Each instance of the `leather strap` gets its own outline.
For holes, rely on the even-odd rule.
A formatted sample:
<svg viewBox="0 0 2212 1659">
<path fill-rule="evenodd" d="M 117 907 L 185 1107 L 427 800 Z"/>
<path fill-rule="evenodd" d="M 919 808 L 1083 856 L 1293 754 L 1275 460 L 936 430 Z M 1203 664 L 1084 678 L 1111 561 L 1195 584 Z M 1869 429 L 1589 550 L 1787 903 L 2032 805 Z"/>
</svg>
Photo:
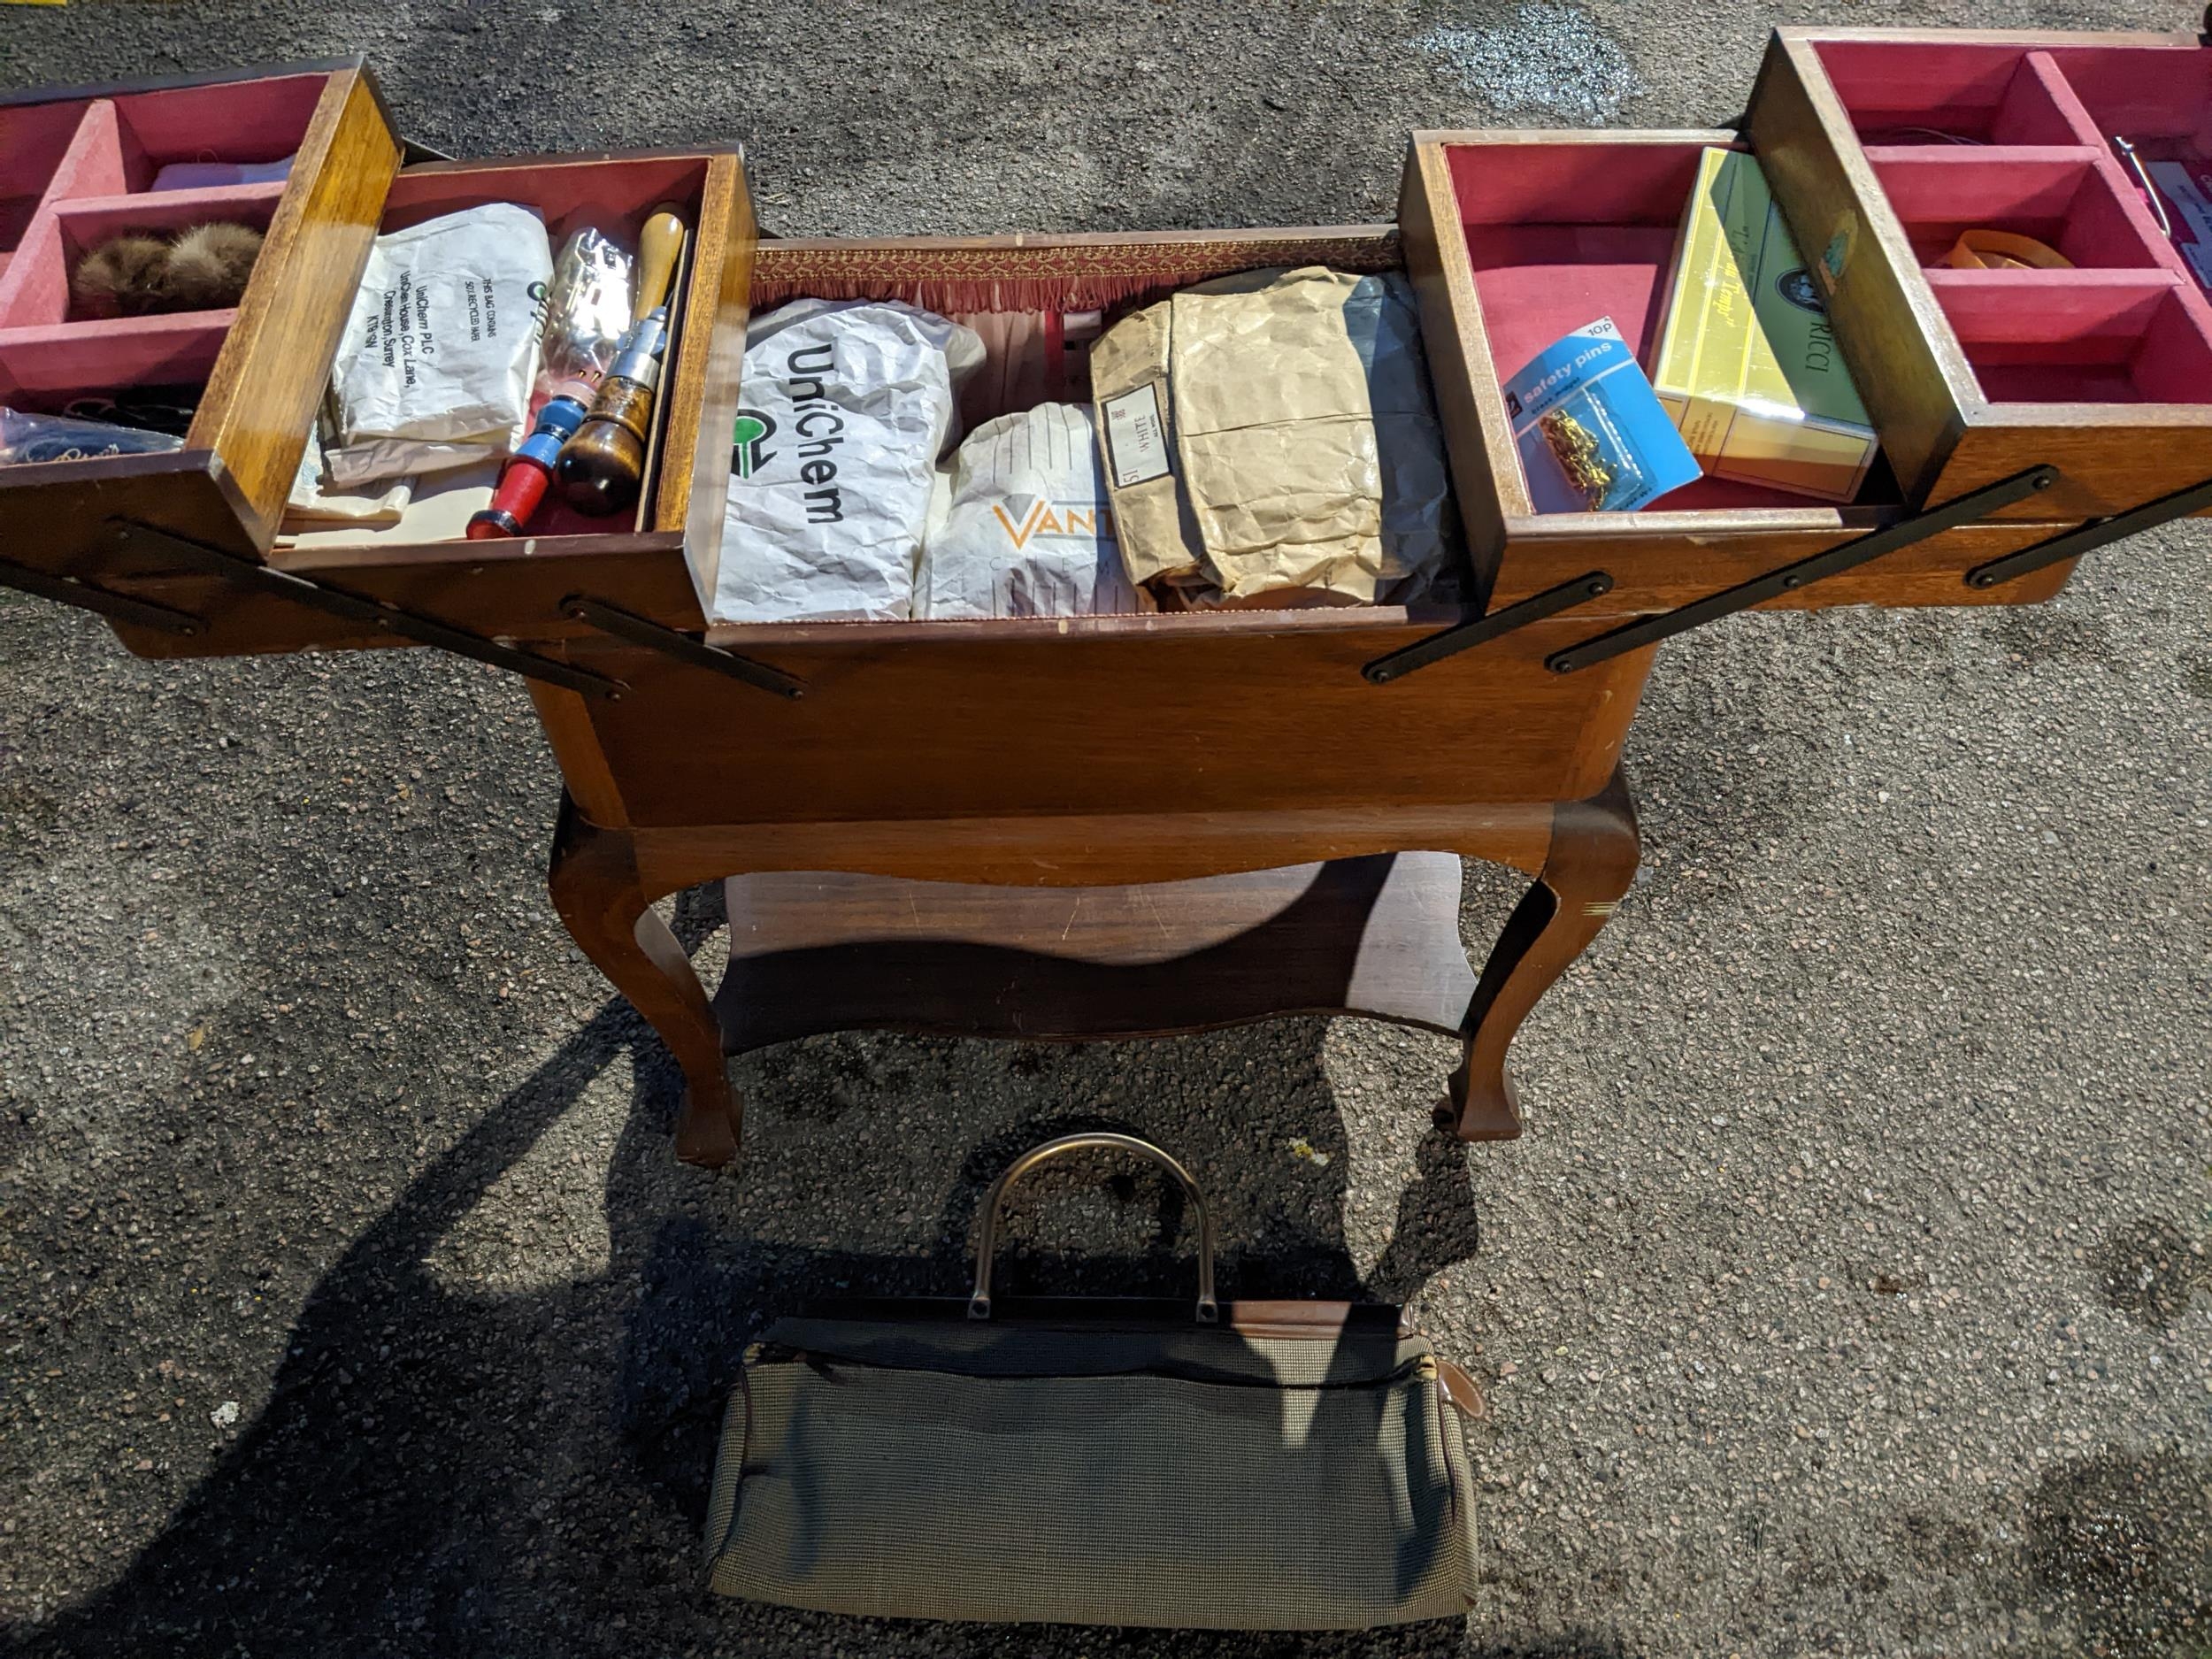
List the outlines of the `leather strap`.
<svg viewBox="0 0 2212 1659">
<path fill-rule="evenodd" d="M 1957 269 L 2073 269 L 2072 262 L 2044 243 L 2022 234 L 1994 230 L 1970 229 L 1962 233 L 1947 256 L 1947 264 Z"/>
<path fill-rule="evenodd" d="M 1479 1419 L 1486 1417 L 1486 1403 L 1479 1387 L 1469 1374 L 1455 1363 L 1439 1356 L 1435 1360 L 1440 1390 L 1447 1400 L 1470 1419 Z"/>
</svg>

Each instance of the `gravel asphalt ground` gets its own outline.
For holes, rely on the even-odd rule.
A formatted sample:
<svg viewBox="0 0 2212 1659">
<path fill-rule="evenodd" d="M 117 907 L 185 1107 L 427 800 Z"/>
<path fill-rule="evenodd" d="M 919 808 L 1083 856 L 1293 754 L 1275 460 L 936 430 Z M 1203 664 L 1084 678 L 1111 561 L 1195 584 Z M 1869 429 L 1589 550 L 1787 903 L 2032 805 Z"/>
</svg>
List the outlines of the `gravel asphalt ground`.
<svg viewBox="0 0 2212 1659">
<path fill-rule="evenodd" d="M 1615 922 L 1532 1018 L 1516 1050 L 1530 1134 L 1471 1151 L 1428 1128 L 1452 1045 L 1372 1025 L 1295 1020 L 1199 1039 L 1067 1049 L 849 1036 L 792 1044 L 745 1064 L 753 1109 L 743 1168 L 717 1178 L 671 1161 L 674 1072 L 640 1021 L 567 944 L 541 887 L 558 780 L 516 682 L 426 652 L 161 666 L 133 660 L 89 618 L 0 597 L 0 1604 L 11 1643 L 36 1655 L 2183 1655 L 2212 1653 L 2212 538 L 2197 524 L 2097 556 L 2055 603 L 2026 611 L 1744 616 L 1666 648 L 1630 743 L 1649 854 Z M 1126 1124 L 1181 1151 L 1221 1198 L 1229 1282 L 1402 1296 L 1480 1379 L 1481 1606 L 1460 1624 L 1317 1640 L 872 1624 L 716 1602 L 695 1556 L 713 1423 L 746 1333 L 803 1295 L 842 1286 L 953 1289 L 979 1187 L 1012 1148 L 1068 1123 Z M 1314 222 L 1389 214 L 1404 130 L 1426 125 L 1700 125 L 1740 108 L 1770 16 L 1753 6 L 1263 3 L 574 5 L 571 3 L 85 4 L 0 11 L 0 85 L 64 81 L 369 50 L 410 135 L 463 153 L 744 140 L 764 219 L 785 234 Z M 1062 1185 L 1032 1231 L 1104 1277 L 1180 1283 L 1150 1185 Z M 2181 27 L 2181 7 L 1823 4 L 1801 21 Z M 1484 944 L 1517 895 L 1500 872 L 1471 870 L 1467 936 Z M 703 964 L 718 949 L 717 895 L 676 907 Z"/>
</svg>

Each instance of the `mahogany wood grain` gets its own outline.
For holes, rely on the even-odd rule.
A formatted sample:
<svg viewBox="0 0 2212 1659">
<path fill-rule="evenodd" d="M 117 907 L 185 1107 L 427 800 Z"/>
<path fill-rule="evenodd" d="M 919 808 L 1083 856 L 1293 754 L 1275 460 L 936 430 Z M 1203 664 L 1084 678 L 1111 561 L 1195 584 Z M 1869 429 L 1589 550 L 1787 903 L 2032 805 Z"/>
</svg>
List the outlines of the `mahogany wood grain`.
<svg viewBox="0 0 2212 1659">
<path fill-rule="evenodd" d="M 207 451 L 188 449 L 170 454 L 39 464 L 7 469 L 0 497 L 0 558 L 142 598 L 137 576 L 174 570 L 173 562 L 122 551 L 111 542 L 108 524 L 111 515 L 134 518 L 249 557 L 257 557 L 257 549 L 244 526 L 250 511 L 234 481 Z M 169 588 L 169 598 L 155 601 L 206 620 L 211 627 L 228 596 L 206 582 L 198 588 Z M 125 625 L 115 626 L 124 644 L 140 654 L 157 654 L 193 641 Z"/>
<path fill-rule="evenodd" d="M 1522 532 L 1512 543 L 1492 604 L 1500 608 L 1598 568 L 1616 578 L 1612 591 L 1567 613 L 1574 618 L 1600 618 L 1671 610 L 1841 544 L 1896 519 L 1901 511 L 1852 508 L 1773 514 L 1724 536 L 1668 524 L 1698 515 L 1650 514 L 1653 534 L 1631 540 L 1601 530 L 1577 534 L 1576 514 L 1518 523 Z M 1993 589 L 1970 588 L 1963 580 L 1966 571 L 2042 540 L 2063 526 L 2007 521 L 1961 528 L 1895 550 L 1863 565 L 1765 602 L 1757 610 L 1817 610 L 1853 604 L 1899 607 L 2031 603 L 2049 598 L 2062 588 L 2073 567 L 2070 560 Z"/>
<path fill-rule="evenodd" d="M 952 819 L 704 824 L 630 830 L 638 866 L 648 883 L 664 892 L 740 872 L 834 870 L 932 881 L 969 881 L 1002 887 L 1129 886 L 1418 849 L 1456 852 L 1533 873 L 1540 868 L 1553 833 L 1553 807 L 1548 803 L 1472 804 L 1413 809 L 1380 806 L 1208 814 L 1109 813 Z"/>
<path fill-rule="evenodd" d="M 717 1164 L 734 1151 L 741 1113 L 722 1052 L 856 1023 L 1038 1037 L 1194 1029 L 1294 1011 L 1348 1011 L 1463 1033 L 1468 1042 L 1467 1082 L 1452 1085 L 1464 1133 L 1495 1138 L 1504 1053 L 1520 1020 L 1603 919 L 1595 907 L 1626 887 L 1619 838 L 1634 831 L 1619 779 L 1584 807 L 1517 806 L 1024 818 L 934 822 L 757 823 L 638 829 L 595 825 L 565 795 L 549 875 L 557 906 L 580 947 L 666 1041 L 687 1081 L 678 1155 Z M 1456 942 L 1457 866 L 1448 857 L 1389 858 L 1408 848 L 1486 859 L 1536 873 L 1562 911 L 1556 926 L 1529 926 L 1525 901 L 1478 992 Z M 649 906 L 667 893 L 734 874 L 733 953 L 750 958 L 718 994 L 718 1024 L 688 961 Z M 986 1005 L 1018 981 L 1019 1027 Z M 542 692 L 538 702 L 556 726 L 564 693 Z"/>
<path fill-rule="evenodd" d="M 2056 505 L 2082 518 L 2127 510 L 2212 479 L 2212 407 L 1999 403 L 1987 406 L 1963 432 L 1939 472 L 1932 498 L 1946 499 L 2020 471 L 2024 465 L 2047 462 L 2062 467 L 2065 477 L 2051 492 Z"/>
<path fill-rule="evenodd" d="M 249 505 L 249 534 L 264 548 L 273 537 L 378 227 L 387 190 L 400 162 L 398 145 L 365 71 L 347 69 L 333 74 L 317 107 L 228 337 L 212 369 L 188 438 L 191 446 L 213 449 Z"/>
<path fill-rule="evenodd" d="M 685 1094 L 676 1133 L 676 1156 L 689 1162 L 718 1166 L 734 1155 L 740 1134 L 740 1105 L 726 1077 L 716 1022 L 702 985 L 679 941 L 650 904 L 676 887 L 655 887 L 641 878 L 627 833 L 601 829 L 580 817 L 565 794 L 549 868 L 549 887 L 557 911 L 577 944 L 665 1041 L 685 1078 Z"/>
<path fill-rule="evenodd" d="M 710 608 L 717 588 L 743 352 L 757 230 L 741 155 L 719 155 L 711 162 L 699 223 L 684 332 L 666 390 L 669 410 L 654 528 L 683 531 L 695 591 L 703 607 Z"/>
<path fill-rule="evenodd" d="M 1210 1029 L 1286 1015 L 1350 1013 L 1454 1034 L 1461 1031 L 1476 984 L 1457 931 L 1462 865 L 1455 855 L 1414 851 L 1132 887 L 1011 888 L 814 872 L 746 875 L 726 882 L 731 961 L 714 1000 L 726 1052 L 735 1053 L 814 1033 L 860 1027 L 1049 1041 L 1159 1035 Z"/>
<path fill-rule="evenodd" d="M 612 641 L 568 641 L 560 649 L 568 660 L 629 687 L 619 701 L 594 703 L 588 716 L 632 824 L 643 827 L 757 822 L 1171 812 L 1184 814 L 1570 800 L 1594 794 L 1611 773 L 1649 664 L 1648 649 L 1563 678 L 1542 668 L 1543 657 L 1587 635 L 1586 620 L 1556 618 L 1379 687 L 1361 678 L 1360 667 L 1433 631 L 1414 624 L 1379 625 L 1348 609 L 1332 627 L 1304 621 L 1223 628 L 1209 615 L 1102 619 L 1136 626 L 1077 631 L 1044 618 L 1015 624 L 837 624 L 771 644 L 743 628 L 715 631 L 717 641 L 801 680 L 804 696 L 787 702 L 736 680 Z"/>
<path fill-rule="evenodd" d="M 628 828 L 628 819 L 611 770 L 590 727 L 587 701 L 580 693 L 534 680 L 526 683 L 542 727 L 565 780 L 566 794 L 584 818 L 598 826 L 618 830 Z"/>
<path fill-rule="evenodd" d="M 290 572 L 489 638 L 515 637 L 526 644 L 593 632 L 562 611 L 561 601 L 579 594 L 603 598 L 671 628 L 697 630 L 703 625 L 680 536 L 567 537 L 526 541 L 296 549 L 278 552 L 270 561 Z M 203 618 L 207 626 L 191 637 L 118 625 L 118 636 L 137 655 L 157 658 L 273 654 L 299 650 L 400 647 L 414 642 L 368 624 L 337 617 L 283 596 L 178 565 L 158 552 L 109 553 L 98 537 L 102 521 L 63 505 L 53 515 L 81 549 L 62 566 L 114 591 Z M 147 485 L 148 511 L 132 511 L 110 480 L 98 486 L 99 504 L 218 547 L 225 544 L 225 513 L 234 504 L 212 475 L 181 469 Z M 233 520 L 228 526 L 232 543 L 242 534 Z"/>
<path fill-rule="evenodd" d="M 1487 962 L 1467 1018 L 1465 1058 L 1451 1082 L 1451 1105 L 1438 1114 L 1465 1141 L 1509 1139 L 1522 1133 L 1517 1094 L 1505 1068 L 1507 1048 L 1535 1003 L 1604 926 L 1630 887 L 1640 858 L 1638 826 L 1624 777 L 1617 773 L 1601 795 L 1591 800 L 1561 803 L 1556 810 L 1552 840 L 1537 881 L 1517 906 Z"/>
</svg>

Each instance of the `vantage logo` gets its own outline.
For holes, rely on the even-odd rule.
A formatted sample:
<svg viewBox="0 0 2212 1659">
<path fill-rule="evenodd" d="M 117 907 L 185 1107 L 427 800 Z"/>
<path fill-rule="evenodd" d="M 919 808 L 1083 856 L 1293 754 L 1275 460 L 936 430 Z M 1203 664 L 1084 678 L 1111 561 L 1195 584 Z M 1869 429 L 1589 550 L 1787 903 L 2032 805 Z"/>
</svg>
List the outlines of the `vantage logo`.
<svg viewBox="0 0 2212 1659">
<path fill-rule="evenodd" d="M 778 429 L 772 419 L 756 411 L 741 408 L 734 419 L 733 432 L 733 467 L 740 479 L 749 480 L 772 457 L 764 448 L 765 442 Z"/>
<path fill-rule="evenodd" d="M 993 504 L 992 512 L 1017 551 L 1023 550 L 1033 538 L 1093 538 L 1113 541 L 1114 532 L 1110 511 L 1102 507 L 1048 503 L 1041 498 L 1018 495 Z"/>
</svg>

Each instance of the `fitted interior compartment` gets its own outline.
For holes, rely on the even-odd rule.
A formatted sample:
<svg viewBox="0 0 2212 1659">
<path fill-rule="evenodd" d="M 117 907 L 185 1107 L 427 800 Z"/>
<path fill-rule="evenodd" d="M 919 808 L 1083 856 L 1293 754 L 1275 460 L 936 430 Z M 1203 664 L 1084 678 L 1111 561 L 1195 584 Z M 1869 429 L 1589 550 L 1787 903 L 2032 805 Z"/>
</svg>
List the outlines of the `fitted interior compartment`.
<svg viewBox="0 0 2212 1659">
<path fill-rule="evenodd" d="M 1249 271 L 1317 265 L 1362 274 L 1402 270 L 1401 249 L 1394 234 L 1346 229 L 1226 232 L 1203 236 L 1146 235 L 1006 240 L 981 245 L 956 239 L 763 242 L 757 250 L 750 292 L 755 319 L 799 299 L 897 301 L 947 318 L 975 331 L 984 344 L 985 361 L 959 391 L 959 432 L 1044 402 L 1092 403 L 1087 349 L 1065 345 L 1071 326 L 1102 335 L 1123 319 L 1195 284 Z M 717 621 L 733 638 L 769 639 L 787 629 L 919 628 L 954 630 L 977 626 L 975 620 L 917 618 L 908 621 Z M 1285 611 L 1257 606 L 1146 612 L 1153 626 L 1259 626 Z M 1105 619 L 1106 612 L 999 618 L 987 626 L 1067 629 Z M 1393 606 L 1342 604 L 1314 608 L 1348 625 Z M 1421 603 L 1440 617 L 1456 615 L 1455 603 L 1432 596 Z M 722 549 L 725 562 L 744 556 L 734 541 Z"/>
<path fill-rule="evenodd" d="M 272 164 L 288 159 L 300 148 L 329 78 L 324 73 L 306 73 L 120 94 L 88 105 L 93 118 L 110 111 L 112 119 L 94 119 L 83 171 L 73 193 L 82 195 L 111 195 L 150 191 L 162 167 L 175 163 Z"/>
<path fill-rule="evenodd" d="M 232 309 L 107 319 L 87 318 L 71 301 L 71 275 L 83 255 L 112 235 L 133 232 L 172 234 L 218 218 L 266 229 L 285 191 L 283 182 L 181 190 L 153 188 L 162 169 L 173 163 L 268 164 L 286 161 L 299 150 L 331 78 L 313 72 L 0 108 L 0 402 L 45 408 L 73 396 L 205 380 L 235 317 Z"/>
<path fill-rule="evenodd" d="M 2195 196 L 2212 198 L 2212 51 L 2177 40 L 2125 45 L 2035 48 L 2027 43 L 1855 40 L 1816 42 L 1819 58 L 1925 264 L 1936 223 L 1987 199 L 1991 216 L 2003 212 L 2007 172 L 2032 173 L 2040 186 L 2056 188 L 2057 150 L 2070 147 L 2092 171 L 2063 209 L 2044 201 L 2026 207 L 2066 237 L 2059 250 L 2080 265 L 2162 265 L 2212 289 L 2212 199 L 2197 207 L 2177 175 L 2151 197 L 2133 168 L 2184 163 L 2196 173 Z M 1961 165 L 1956 204 L 1930 204 L 1926 196 L 1945 188 L 1932 171 L 1893 176 L 1943 157 Z M 1986 218 L 1981 227 L 2032 230 Z M 1918 164 L 1906 147 L 1923 147 L 1929 159 Z M 2120 140 L 2133 148 L 2135 161 L 2124 164 Z M 2193 212 L 2206 224 L 2200 235 L 2187 223 Z"/>
<path fill-rule="evenodd" d="M 2050 54 L 2015 42 L 1878 41 L 1822 41 L 1816 45 L 1822 64 L 1864 145 L 1937 144 L 2045 147 L 2096 145 L 2101 142 Z"/>
<path fill-rule="evenodd" d="M 0 109 L 0 275 L 4 273 L 33 223 L 84 118 L 84 104 L 64 103 Z"/>
<path fill-rule="evenodd" d="M 1502 385 L 1564 334 L 1609 316 L 1648 373 L 1662 327 L 1678 230 L 1706 143 L 1564 142 L 1446 145 L 1445 151 L 1496 378 Z M 1647 512 L 1813 507 L 1807 495 L 1708 476 L 1660 498 Z M 1862 506 L 1895 500 L 1895 483 L 1878 463 L 1856 501 Z"/>
<path fill-rule="evenodd" d="M 643 223 L 657 208 L 672 206 L 695 238 L 710 162 L 696 155 L 473 166 L 442 165 L 399 173 L 387 196 L 380 231 L 391 233 L 463 210 L 495 203 L 511 203 L 536 211 L 547 227 L 550 250 L 557 257 L 567 236 L 586 227 L 597 227 L 635 253 Z M 602 518 L 578 512 L 550 491 L 526 529 L 530 538 L 626 534 L 651 522 L 663 474 L 657 467 L 649 472 L 636 509 Z M 438 516 L 432 535 L 406 519 L 371 530 L 346 525 L 324 526 L 283 537 L 290 545 L 324 549 L 358 543 L 406 543 L 458 536 L 466 512 Z M 668 342 L 652 417 L 657 434 L 668 426 L 675 358 L 688 327 L 711 326 L 713 296 L 695 310 L 687 297 L 674 312 L 675 332 Z M 451 488 L 476 488 L 478 468 L 419 474 L 415 500 L 421 504 Z M 678 267 L 676 283 L 684 283 L 692 267 L 688 256 Z M 541 388 L 531 403 L 533 421 L 546 398 Z"/>
<path fill-rule="evenodd" d="M 2024 42 L 1849 40 L 1815 42 L 1821 63 L 1865 146 L 1867 159 L 1987 401 L 2003 403 L 2212 403 L 2212 311 L 2113 141 L 2126 139 L 2146 160 L 2202 158 L 2212 138 L 2212 52 L 2180 42 L 2072 47 Z M 1962 232 L 1979 229 L 2030 236 L 2064 256 L 2073 269 L 1955 270 L 1947 257 Z"/>
<path fill-rule="evenodd" d="M 2082 268 L 2154 268 L 2169 265 L 2163 238 L 2133 188 L 2109 159 L 2079 149 L 1874 149 L 1868 150 L 1868 159 L 1924 267 L 1941 267 L 1962 234 L 1970 230 L 2000 231 L 2033 238 Z"/>
<path fill-rule="evenodd" d="M 2116 135 L 2162 153 L 2185 153 L 2212 157 L 2212 50 L 2179 44 L 2172 47 L 2087 47 L 2062 49 L 2048 54 L 2081 108 L 2094 142 L 2101 146 Z"/>
<path fill-rule="evenodd" d="M 117 235 L 139 234 L 166 238 L 192 227 L 219 220 L 266 231 L 285 188 L 280 184 L 211 190 L 78 198 L 49 204 L 31 241 L 20 251 L 0 292 L 0 387 L 12 396 L 114 388 L 205 378 L 236 315 L 234 308 L 115 317 L 89 317 L 72 294 L 73 274 L 84 257 Z"/>
<path fill-rule="evenodd" d="M 1928 279 L 1986 398 L 1995 403 L 2212 403 L 2212 314 L 2199 294 L 2162 273 L 2083 272 L 2055 284 L 2039 272 L 1930 272 Z"/>
</svg>

